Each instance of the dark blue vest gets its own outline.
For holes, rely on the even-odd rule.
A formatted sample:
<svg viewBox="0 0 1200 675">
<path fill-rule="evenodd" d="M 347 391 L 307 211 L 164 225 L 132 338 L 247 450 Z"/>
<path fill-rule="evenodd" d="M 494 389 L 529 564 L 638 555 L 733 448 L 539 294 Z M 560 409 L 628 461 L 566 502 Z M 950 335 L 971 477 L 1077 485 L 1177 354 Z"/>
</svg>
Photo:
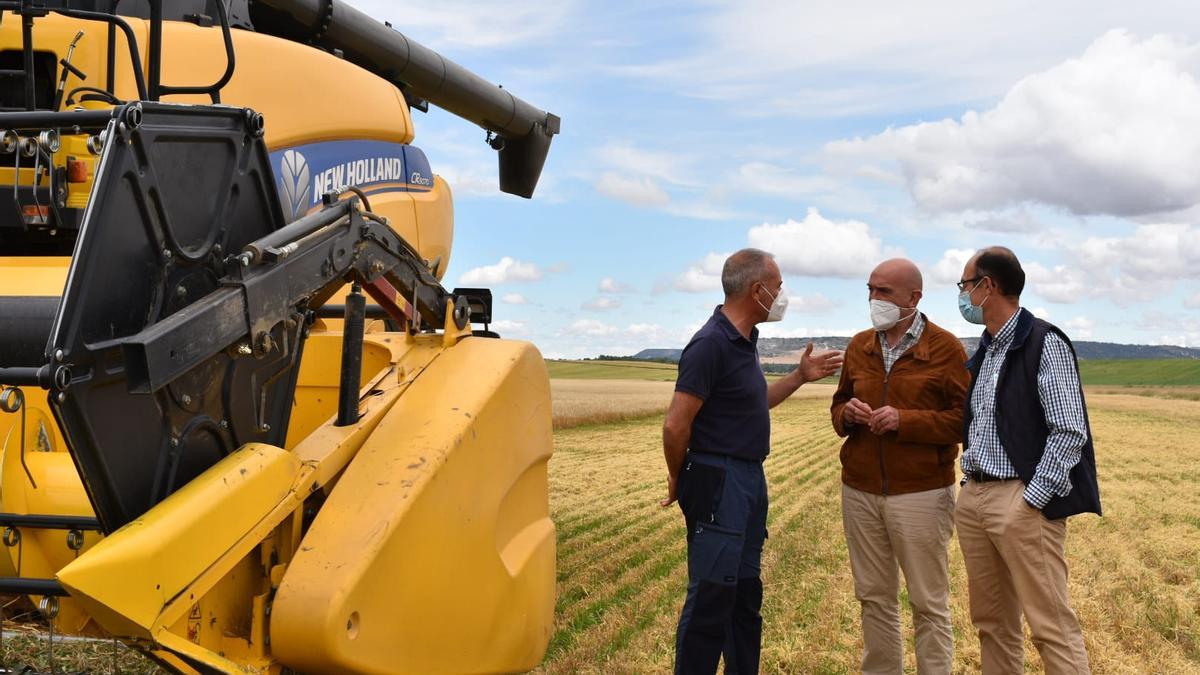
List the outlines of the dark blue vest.
<svg viewBox="0 0 1200 675">
<path fill-rule="evenodd" d="M 1053 331 L 1070 347 L 1077 372 L 1078 363 L 1072 343 L 1060 329 L 1036 317 L 1026 309 L 1021 309 L 1013 339 L 998 375 L 995 406 L 996 426 L 1001 444 L 1023 483 L 1029 484 L 1043 455 L 1049 431 L 1037 391 L 1037 378 L 1046 334 Z M 1068 496 L 1054 496 L 1042 510 L 1047 519 L 1057 519 L 1085 512 L 1101 514 L 1101 510 L 1091 429 L 1081 385 L 1080 394 L 1088 434 L 1080 460 L 1069 472 L 1072 489 Z M 965 405 L 964 424 L 964 453 L 969 440 L 969 430 L 973 415 L 970 401 L 991 337 L 985 330 L 976 352 L 966 364 L 972 376 Z"/>
</svg>

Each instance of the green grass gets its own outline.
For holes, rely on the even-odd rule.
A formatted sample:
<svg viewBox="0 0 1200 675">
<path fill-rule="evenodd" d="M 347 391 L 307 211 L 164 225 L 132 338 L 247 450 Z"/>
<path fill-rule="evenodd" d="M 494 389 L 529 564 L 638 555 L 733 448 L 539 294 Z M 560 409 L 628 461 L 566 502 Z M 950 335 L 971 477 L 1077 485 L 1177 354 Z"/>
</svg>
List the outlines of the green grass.
<svg viewBox="0 0 1200 675">
<path fill-rule="evenodd" d="M 629 379 L 659 381 L 675 381 L 677 369 L 674 364 L 640 361 L 568 361 L 546 360 L 550 377 L 558 379 L 598 379 L 602 380 L 615 379 Z"/>
<path fill-rule="evenodd" d="M 1130 359 L 1126 360 L 1085 360 L 1080 362 L 1081 377 L 1085 385 L 1162 386 L 1200 386 L 1200 359 Z"/>
<path fill-rule="evenodd" d="M 1200 386 L 1200 359 L 1128 359 L 1124 360 L 1085 360 L 1080 362 L 1081 378 L 1086 386 Z M 548 361 L 550 377 L 558 379 L 628 379 L 662 381 L 675 381 L 676 367 L 672 364 L 628 360 L 614 361 Z M 836 383 L 836 378 L 828 378 L 822 382 Z"/>
</svg>

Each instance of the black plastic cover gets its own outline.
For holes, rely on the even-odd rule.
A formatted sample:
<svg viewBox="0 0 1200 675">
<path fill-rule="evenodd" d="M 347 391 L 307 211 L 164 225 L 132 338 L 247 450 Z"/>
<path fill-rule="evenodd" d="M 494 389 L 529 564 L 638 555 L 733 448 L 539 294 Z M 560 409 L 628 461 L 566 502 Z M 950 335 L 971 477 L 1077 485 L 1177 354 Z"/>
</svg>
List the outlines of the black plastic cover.
<svg viewBox="0 0 1200 675">
<path fill-rule="evenodd" d="M 300 321 L 282 321 L 270 331 L 274 348 L 263 353 L 232 345 L 150 393 L 132 393 L 121 340 L 140 333 L 217 290 L 226 274 L 226 257 L 284 224 L 266 147 L 244 109 L 143 103 L 127 105 L 110 127 L 91 199 L 76 245 L 67 284 L 51 335 L 50 356 L 69 366 L 74 377 L 65 391 L 52 393 L 53 408 L 102 526 L 109 533 L 134 519 L 244 443 L 255 441 L 283 445 L 302 345 Z"/>
</svg>

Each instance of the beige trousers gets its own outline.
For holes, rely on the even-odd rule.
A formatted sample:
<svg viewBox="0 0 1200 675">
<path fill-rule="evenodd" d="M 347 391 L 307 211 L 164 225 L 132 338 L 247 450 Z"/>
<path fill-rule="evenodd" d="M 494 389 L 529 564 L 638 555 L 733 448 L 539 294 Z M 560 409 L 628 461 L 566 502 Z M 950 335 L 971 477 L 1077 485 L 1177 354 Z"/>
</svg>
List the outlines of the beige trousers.
<svg viewBox="0 0 1200 675">
<path fill-rule="evenodd" d="M 979 483 L 969 480 L 960 492 L 956 515 L 957 531 L 968 577 L 971 617 L 980 637 L 983 675 L 1024 673 L 1024 647 L 1021 615 L 1023 611 L 1048 675 L 1091 673 L 1080 625 L 1069 603 L 1067 585 L 1068 572 L 1064 554 L 1066 519 L 1049 520 L 1023 500 L 1024 484 L 1018 480 Z"/>
<path fill-rule="evenodd" d="M 949 601 L 947 546 L 953 532 L 955 503 L 954 486 L 903 495 L 883 496 L 864 492 L 842 485 L 843 521 L 857 598 L 860 602 L 864 643 L 862 673 L 904 673 L 899 600 L 899 570 L 903 571 L 913 612 L 918 670 L 921 674 L 950 673 L 953 657 L 953 639 Z"/>
</svg>

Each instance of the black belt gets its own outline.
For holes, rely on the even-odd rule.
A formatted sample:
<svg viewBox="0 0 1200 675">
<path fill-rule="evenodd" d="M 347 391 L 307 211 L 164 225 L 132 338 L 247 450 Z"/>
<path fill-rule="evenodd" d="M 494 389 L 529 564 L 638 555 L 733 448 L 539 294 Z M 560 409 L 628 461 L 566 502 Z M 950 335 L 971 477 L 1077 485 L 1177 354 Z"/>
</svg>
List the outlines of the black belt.
<svg viewBox="0 0 1200 675">
<path fill-rule="evenodd" d="M 1017 480 L 1017 477 L 999 477 L 980 471 L 970 471 L 964 473 L 964 476 L 975 482 L 995 482 L 1002 481 Z"/>
</svg>

